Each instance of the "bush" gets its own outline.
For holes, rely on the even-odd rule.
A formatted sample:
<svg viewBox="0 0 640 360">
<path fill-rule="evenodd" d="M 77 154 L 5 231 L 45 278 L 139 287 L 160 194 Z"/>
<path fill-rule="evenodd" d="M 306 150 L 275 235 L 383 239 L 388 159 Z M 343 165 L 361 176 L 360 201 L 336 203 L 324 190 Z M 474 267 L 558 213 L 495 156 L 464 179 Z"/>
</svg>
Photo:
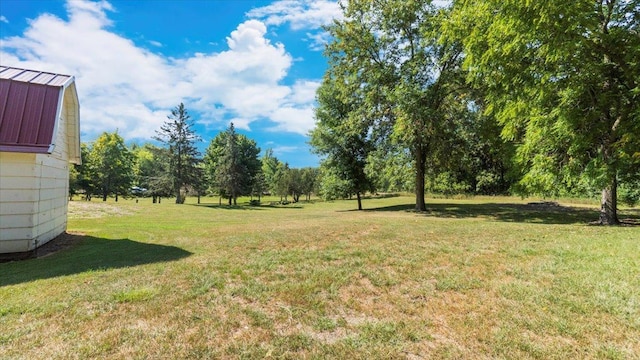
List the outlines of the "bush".
<svg viewBox="0 0 640 360">
<path fill-rule="evenodd" d="M 628 206 L 635 206 L 640 200 L 640 186 L 634 186 L 634 184 L 624 183 L 618 186 L 618 197 L 619 201 Z"/>
</svg>

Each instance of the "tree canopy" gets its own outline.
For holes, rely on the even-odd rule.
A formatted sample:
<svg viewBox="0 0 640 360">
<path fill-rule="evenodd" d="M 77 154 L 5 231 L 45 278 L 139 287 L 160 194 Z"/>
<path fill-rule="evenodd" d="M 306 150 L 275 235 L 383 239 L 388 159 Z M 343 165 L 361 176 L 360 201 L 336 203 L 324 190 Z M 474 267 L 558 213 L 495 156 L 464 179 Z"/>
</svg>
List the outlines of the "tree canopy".
<svg viewBox="0 0 640 360">
<path fill-rule="evenodd" d="M 118 195 L 128 195 L 133 178 L 133 167 L 134 159 L 132 154 L 125 144 L 123 139 L 117 132 L 111 133 L 105 132 L 98 137 L 92 145 L 88 155 L 89 160 L 87 165 L 91 168 L 89 172 L 93 178 L 93 182 L 105 201 L 109 195 L 116 195 L 116 200 Z"/>
<path fill-rule="evenodd" d="M 260 172 L 261 164 L 258 158 L 260 151 L 255 141 L 242 134 L 237 134 L 232 122 L 227 130 L 218 134 L 210 143 L 205 154 L 205 173 L 207 174 L 212 192 L 218 193 L 222 197 L 228 198 L 230 204 L 235 203 L 238 196 L 251 194 L 258 174 Z"/>
<path fill-rule="evenodd" d="M 447 29 L 448 36 L 463 42 L 466 56 L 464 63 L 470 81 L 486 91 L 487 112 L 496 116 L 502 126 L 502 136 L 517 143 L 516 159 L 523 169 L 519 190 L 523 193 L 557 194 L 560 189 L 579 190 L 602 188 L 601 223 L 617 224 L 617 187 L 620 182 L 628 182 L 640 176 L 640 52 L 640 6 L 637 1 L 615 0 L 581 0 L 569 2 L 551 1 L 488 0 L 478 1 L 462 0 L 454 2 L 454 11 Z"/>
</svg>

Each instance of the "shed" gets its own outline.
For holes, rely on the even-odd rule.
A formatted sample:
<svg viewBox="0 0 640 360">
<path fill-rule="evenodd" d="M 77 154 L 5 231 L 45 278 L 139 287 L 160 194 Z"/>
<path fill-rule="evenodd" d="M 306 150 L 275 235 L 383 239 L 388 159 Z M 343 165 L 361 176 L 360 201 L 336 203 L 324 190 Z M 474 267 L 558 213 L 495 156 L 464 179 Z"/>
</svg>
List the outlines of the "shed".
<svg viewBox="0 0 640 360">
<path fill-rule="evenodd" d="M 67 222 L 69 175 L 70 163 L 81 164 L 79 117 L 79 102 L 73 76 L 9 67 L 0 65 L 0 254 L 29 252 L 48 242 L 66 230 Z"/>
</svg>

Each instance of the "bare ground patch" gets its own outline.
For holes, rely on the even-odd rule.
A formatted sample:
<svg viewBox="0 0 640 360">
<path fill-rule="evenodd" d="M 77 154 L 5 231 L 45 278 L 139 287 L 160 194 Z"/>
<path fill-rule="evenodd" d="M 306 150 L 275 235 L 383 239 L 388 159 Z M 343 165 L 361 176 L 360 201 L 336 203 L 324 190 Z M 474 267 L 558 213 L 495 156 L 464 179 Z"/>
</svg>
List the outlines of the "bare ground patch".
<svg viewBox="0 0 640 360">
<path fill-rule="evenodd" d="M 132 212 L 115 205 L 106 203 L 85 201 L 69 201 L 68 214 L 69 218 L 78 218 L 82 219 L 93 218 L 99 218 L 113 216 L 124 216 L 133 214 Z"/>
</svg>

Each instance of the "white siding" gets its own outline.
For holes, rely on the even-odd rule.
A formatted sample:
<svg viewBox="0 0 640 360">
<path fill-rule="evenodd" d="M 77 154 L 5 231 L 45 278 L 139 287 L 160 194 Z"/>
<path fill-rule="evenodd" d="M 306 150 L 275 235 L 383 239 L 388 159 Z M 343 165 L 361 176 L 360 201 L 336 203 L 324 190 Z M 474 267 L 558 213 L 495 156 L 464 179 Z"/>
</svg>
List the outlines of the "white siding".
<svg viewBox="0 0 640 360">
<path fill-rule="evenodd" d="M 54 141 L 55 147 L 52 154 L 33 154 L 0 152 L 0 253 L 23 252 L 32 250 L 46 243 L 66 230 L 67 222 L 68 198 L 69 160 L 68 112 L 74 109 L 75 100 L 69 100 L 65 97 Z"/>
<path fill-rule="evenodd" d="M 40 186 L 39 200 L 35 214 L 36 221 L 35 228 L 37 246 L 44 244 L 66 230 L 67 221 L 69 168 L 68 158 L 69 156 L 67 130 L 67 97 L 65 97 L 57 129 L 57 133 L 54 140 L 55 147 L 52 155 L 36 155 L 36 172 L 39 176 Z"/>
<path fill-rule="evenodd" d="M 38 199 L 38 182 L 36 177 L 35 154 L 0 152 L 0 253 L 29 251 L 34 234 L 34 226 L 36 222 L 34 218 Z"/>
</svg>

